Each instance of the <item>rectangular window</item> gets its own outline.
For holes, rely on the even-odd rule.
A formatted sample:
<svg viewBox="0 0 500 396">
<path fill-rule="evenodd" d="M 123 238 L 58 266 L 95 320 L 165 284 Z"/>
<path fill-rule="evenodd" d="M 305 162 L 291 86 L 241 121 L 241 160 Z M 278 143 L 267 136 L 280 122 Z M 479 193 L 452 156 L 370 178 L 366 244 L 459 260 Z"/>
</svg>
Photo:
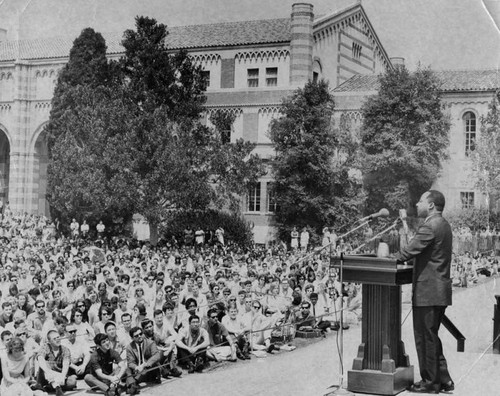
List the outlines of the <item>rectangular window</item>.
<svg viewBox="0 0 500 396">
<path fill-rule="evenodd" d="M 319 77 L 319 73 L 317 72 L 313 72 L 313 82 L 316 83 L 318 82 Z"/>
<path fill-rule="evenodd" d="M 475 150 L 476 130 L 476 119 L 474 118 L 468 118 L 464 120 L 465 122 L 465 155 L 468 156 Z"/>
<path fill-rule="evenodd" d="M 260 199 L 261 188 L 261 184 L 262 183 L 258 182 L 249 187 L 248 191 L 247 200 L 247 210 L 250 212 L 260 212 L 261 198 Z"/>
<path fill-rule="evenodd" d="M 259 85 L 259 70 L 258 68 L 256 69 L 248 69 L 247 71 L 247 75 L 248 87 L 258 87 Z"/>
<path fill-rule="evenodd" d="M 205 82 L 207 88 L 210 87 L 210 71 L 202 71 L 201 74 L 202 78 Z"/>
<path fill-rule="evenodd" d="M 462 205 L 462 209 L 466 209 L 473 208 L 474 206 L 474 192 L 460 192 L 460 196 Z"/>
<path fill-rule="evenodd" d="M 274 191 L 273 192 L 274 183 L 268 181 L 267 186 L 267 194 L 268 212 L 271 212 L 276 213 L 279 209 L 279 208 Z"/>
<path fill-rule="evenodd" d="M 277 67 L 273 67 L 271 68 L 266 68 L 266 86 L 277 86 L 278 78 L 278 69 Z"/>
<path fill-rule="evenodd" d="M 353 42 L 352 47 L 352 57 L 357 60 L 359 60 L 361 56 L 362 48 L 362 47 L 359 43 Z"/>
</svg>

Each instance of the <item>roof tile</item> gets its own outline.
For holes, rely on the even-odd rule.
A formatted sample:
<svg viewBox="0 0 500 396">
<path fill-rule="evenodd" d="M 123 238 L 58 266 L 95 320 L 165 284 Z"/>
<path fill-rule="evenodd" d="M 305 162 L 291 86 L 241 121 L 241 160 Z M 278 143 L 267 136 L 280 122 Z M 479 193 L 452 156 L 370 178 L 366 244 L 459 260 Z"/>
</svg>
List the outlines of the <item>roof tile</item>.
<svg viewBox="0 0 500 396">
<path fill-rule="evenodd" d="M 436 76 L 442 81 L 441 91 L 486 91 L 500 89 L 500 70 L 457 70 L 435 71 Z M 355 75 L 333 90 L 336 92 L 373 92 L 379 89 L 378 75 Z"/>
<path fill-rule="evenodd" d="M 289 18 L 278 19 L 232 22 L 201 25 L 194 25 L 168 28 L 169 33 L 166 40 L 167 47 L 171 49 L 186 49 L 253 44 L 289 42 L 291 38 Z M 0 42 L 0 61 L 10 61 L 18 59 L 28 60 L 33 59 L 58 58 L 64 58 L 69 56 L 69 52 L 73 44 L 74 38 L 65 37 L 53 38 Z M 108 49 L 108 54 L 118 54 L 124 51 L 121 42 L 123 37 L 122 33 L 103 33 Z"/>
</svg>

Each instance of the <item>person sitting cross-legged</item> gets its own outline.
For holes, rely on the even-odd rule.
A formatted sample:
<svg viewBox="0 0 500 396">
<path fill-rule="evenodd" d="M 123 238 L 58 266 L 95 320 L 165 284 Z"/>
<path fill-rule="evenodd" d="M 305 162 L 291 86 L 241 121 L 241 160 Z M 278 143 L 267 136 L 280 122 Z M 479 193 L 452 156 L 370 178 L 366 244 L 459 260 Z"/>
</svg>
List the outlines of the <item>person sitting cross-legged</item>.
<svg viewBox="0 0 500 396">
<path fill-rule="evenodd" d="M 209 336 L 210 342 L 210 346 L 207 352 L 208 356 L 216 361 L 227 360 L 235 362 L 237 354 L 236 351 L 236 345 L 233 338 L 229 333 L 225 326 L 218 321 L 218 308 L 211 308 L 208 312 L 208 322 L 205 328 Z"/>
<path fill-rule="evenodd" d="M 141 327 L 136 326 L 130 329 L 130 335 L 133 341 L 126 348 L 128 370 L 127 368 L 127 393 L 134 395 L 139 393 L 139 389 L 138 384 L 142 382 L 161 383 L 161 378 L 159 364 L 161 355 L 154 341 L 144 337 L 144 333 Z"/>
<path fill-rule="evenodd" d="M 112 348 L 109 338 L 106 334 L 99 333 L 93 338 L 97 348 L 91 355 L 89 366 L 90 373 L 85 376 L 85 382 L 92 388 L 98 388 L 105 392 L 105 396 L 112 396 L 119 395 L 121 391 L 120 381 L 126 373 L 126 366 L 125 362 L 117 351 Z"/>
<path fill-rule="evenodd" d="M 55 390 L 57 396 L 65 395 L 63 389 L 70 390 L 76 388 L 76 375 L 67 376 L 70 364 L 71 356 L 69 349 L 61 345 L 61 336 L 57 330 L 50 330 L 47 335 L 47 342 L 39 349 L 37 361 L 39 365 L 38 378 L 38 385 L 45 389 L 50 391 Z"/>
<path fill-rule="evenodd" d="M 179 331 L 179 335 L 176 341 L 178 352 L 178 361 L 179 365 L 187 368 L 189 373 L 194 373 L 194 371 L 201 372 L 205 366 L 207 361 L 206 352 L 210 342 L 208 333 L 205 329 L 201 327 L 201 320 L 197 315 L 193 315 L 188 319 L 189 323 L 189 328 L 182 327 Z"/>
</svg>

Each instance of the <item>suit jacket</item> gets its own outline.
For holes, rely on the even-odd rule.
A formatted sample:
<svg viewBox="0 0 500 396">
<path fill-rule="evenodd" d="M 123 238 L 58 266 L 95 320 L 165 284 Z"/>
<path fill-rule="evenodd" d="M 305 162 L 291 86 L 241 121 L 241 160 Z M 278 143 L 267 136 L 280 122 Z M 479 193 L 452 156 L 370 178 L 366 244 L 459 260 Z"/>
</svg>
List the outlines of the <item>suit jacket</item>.
<svg viewBox="0 0 500 396">
<path fill-rule="evenodd" d="M 144 338 L 143 347 L 143 352 L 145 364 L 146 367 L 151 367 L 161 359 L 161 355 L 154 341 Z M 127 363 L 128 367 L 133 371 L 139 364 L 139 356 L 138 347 L 135 341 L 133 341 L 126 347 Z"/>
<path fill-rule="evenodd" d="M 397 256 L 398 261 L 407 261 L 415 257 L 413 269 L 413 297 L 412 302 L 414 306 L 446 306 L 452 304 L 452 284 L 450 276 L 450 272 L 452 251 L 452 232 L 449 223 L 443 218 L 441 214 L 433 214 L 427 218 L 423 225 L 418 229 L 417 233 L 407 246 L 402 249 Z"/>
</svg>

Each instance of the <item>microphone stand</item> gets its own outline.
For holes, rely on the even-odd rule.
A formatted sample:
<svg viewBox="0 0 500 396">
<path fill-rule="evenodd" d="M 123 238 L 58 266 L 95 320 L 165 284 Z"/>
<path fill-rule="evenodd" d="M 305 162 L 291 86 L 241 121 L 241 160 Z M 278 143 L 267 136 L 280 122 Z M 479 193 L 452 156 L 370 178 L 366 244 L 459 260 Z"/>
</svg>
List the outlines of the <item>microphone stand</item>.
<svg viewBox="0 0 500 396">
<path fill-rule="evenodd" d="M 402 220 L 398 217 L 393 223 L 393 224 L 384 230 L 383 230 L 374 236 L 363 244 L 359 246 L 351 252 L 354 253 L 356 253 L 357 252 L 364 247 L 370 242 L 371 242 L 380 237 L 380 236 L 393 229 L 398 225 L 399 220 Z"/>
<path fill-rule="evenodd" d="M 325 396 L 339 395 L 346 396 L 354 396 L 354 394 L 343 387 L 344 371 L 343 335 L 344 331 L 344 324 L 343 315 L 344 307 L 343 284 L 343 272 L 344 256 L 344 252 L 340 252 L 340 288 L 341 286 L 340 295 L 340 317 L 339 330 L 340 349 L 339 354 L 340 354 L 339 377 L 339 383 L 338 387 L 335 391 L 327 393 Z M 353 229 L 338 237 L 340 239 L 345 237 L 351 234 L 361 228 L 369 224 L 371 219 L 369 218 Z M 330 254 L 330 264 L 332 259 L 332 255 Z M 332 243 L 330 243 L 330 252 L 331 254 L 331 247 Z"/>
</svg>

